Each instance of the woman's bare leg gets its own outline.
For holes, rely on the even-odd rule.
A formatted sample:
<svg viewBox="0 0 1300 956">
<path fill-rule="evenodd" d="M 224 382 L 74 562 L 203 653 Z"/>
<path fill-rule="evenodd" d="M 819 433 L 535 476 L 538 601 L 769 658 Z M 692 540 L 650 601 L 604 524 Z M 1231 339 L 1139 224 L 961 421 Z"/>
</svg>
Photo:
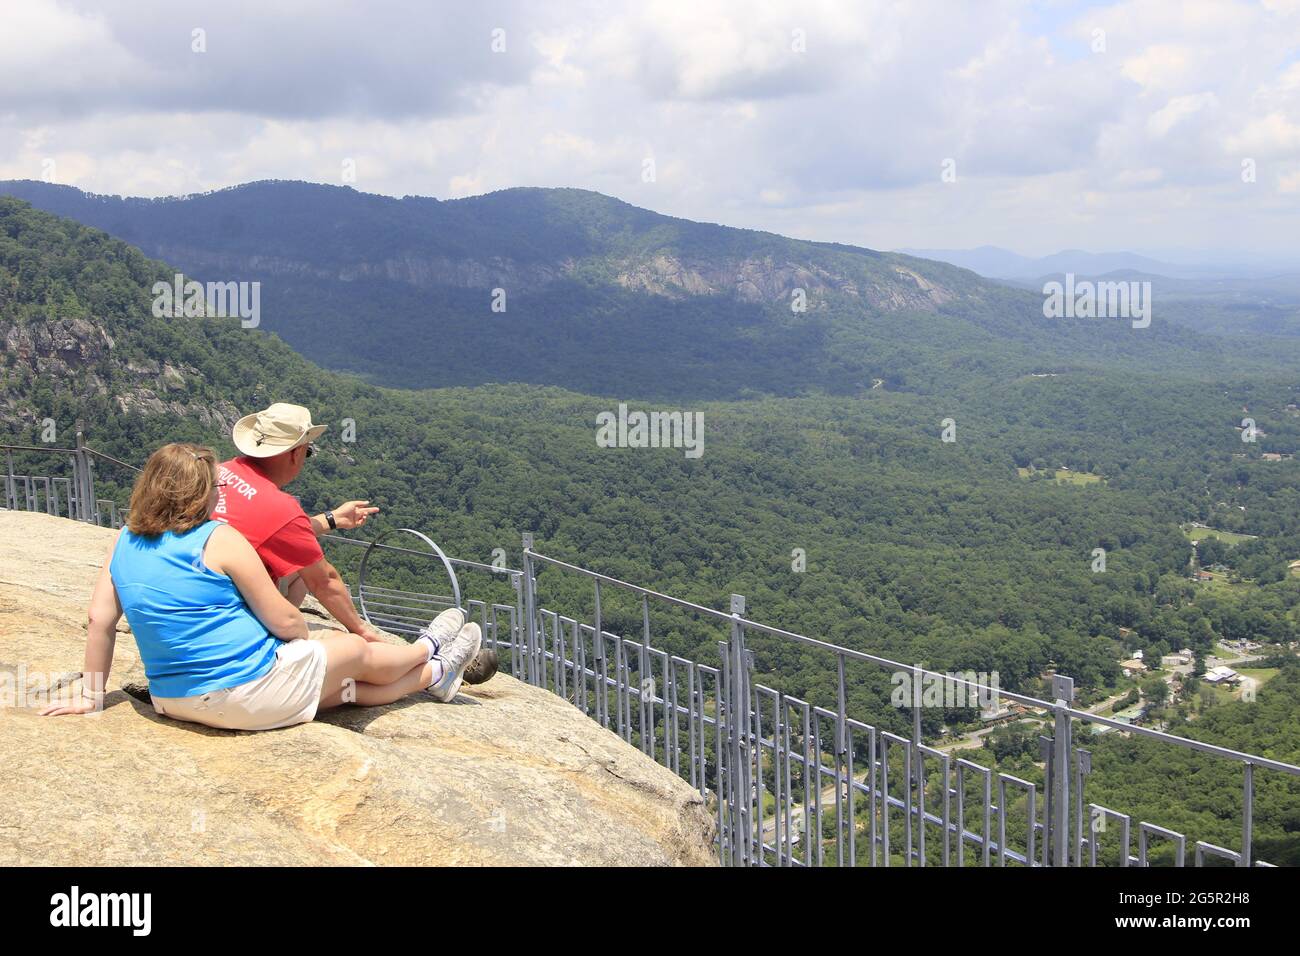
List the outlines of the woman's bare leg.
<svg viewBox="0 0 1300 956">
<path fill-rule="evenodd" d="M 364 684 L 384 685 L 396 682 L 420 666 L 428 663 L 426 645 L 422 642 L 406 645 L 396 645 L 379 642 L 368 642 L 355 634 L 330 634 L 320 640 L 326 651 L 327 669 L 320 696 L 321 702 L 340 700 L 349 686 Z"/>
<path fill-rule="evenodd" d="M 392 703 L 408 695 L 425 689 L 433 682 L 434 665 L 431 661 L 422 665 L 417 665 L 396 681 L 383 685 L 361 682 L 357 682 L 351 689 L 351 693 L 345 695 L 342 690 L 322 699 L 318 709 L 323 710 L 350 703 L 360 706 L 377 706 Z"/>
</svg>

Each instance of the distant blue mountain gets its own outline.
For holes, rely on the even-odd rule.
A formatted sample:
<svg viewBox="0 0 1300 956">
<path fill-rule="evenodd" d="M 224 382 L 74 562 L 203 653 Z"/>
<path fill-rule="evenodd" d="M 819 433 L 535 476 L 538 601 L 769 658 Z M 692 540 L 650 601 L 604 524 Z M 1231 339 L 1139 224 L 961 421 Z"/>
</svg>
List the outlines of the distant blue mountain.
<svg viewBox="0 0 1300 956">
<path fill-rule="evenodd" d="M 1076 249 L 1065 250 L 1045 257 L 1031 258 L 994 246 L 982 246 L 974 249 L 905 249 L 897 251 L 914 256 L 945 262 L 969 269 L 984 277 L 1002 279 L 1033 279 L 1044 275 L 1069 272 L 1079 275 L 1095 276 L 1118 271 L 1130 271 L 1179 278 L 1203 277 L 1212 272 L 1208 267 L 1186 266 L 1162 261 L 1130 252 L 1108 252 L 1094 253 Z"/>
</svg>

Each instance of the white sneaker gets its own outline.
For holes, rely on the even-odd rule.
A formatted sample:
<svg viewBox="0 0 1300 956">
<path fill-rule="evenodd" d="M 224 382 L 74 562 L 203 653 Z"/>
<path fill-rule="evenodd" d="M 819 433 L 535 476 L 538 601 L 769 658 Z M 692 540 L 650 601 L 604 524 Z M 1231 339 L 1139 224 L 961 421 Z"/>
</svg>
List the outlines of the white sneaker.
<svg viewBox="0 0 1300 956">
<path fill-rule="evenodd" d="M 423 639 L 429 641 L 432 645 L 431 657 L 438 655 L 444 647 L 449 646 L 450 642 L 457 634 L 465 624 L 465 616 L 463 611 L 457 608 L 451 608 L 442 612 L 417 635 L 417 640 Z"/>
<path fill-rule="evenodd" d="M 432 696 L 440 702 L 449 702 L 454 698 L 462 686 L 465 671 L 477 654 L 481 645 L 481 630 L 477 624 L 470 623 L 463 626 L 452 640 L 444 645 L 440 653 L 434 659 L 442 662 L 444 671 L 442 678 L 428 688 Z"/>
</svg>

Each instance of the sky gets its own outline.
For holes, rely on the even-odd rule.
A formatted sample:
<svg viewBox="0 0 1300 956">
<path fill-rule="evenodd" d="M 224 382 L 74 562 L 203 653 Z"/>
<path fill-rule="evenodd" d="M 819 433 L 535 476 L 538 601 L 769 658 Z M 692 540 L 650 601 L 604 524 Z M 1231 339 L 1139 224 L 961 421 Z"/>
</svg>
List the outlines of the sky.
<svg viewBox="0 0 1300 956">
<path fill-rule="evenodd" d="M 366 192 L 458 198 L 515 186 L 571 186 L 591 189 L 673 216 L 883 249 L 1000 246 L 1033 256 L 1070 248 L 1131 251 L 1192 261 L 1210 254 L 1249 261 L 1300 257 L 1300 0 L 1146 0 L 1112 3 L 998 1 L 716 0 L 405 2 L 118 0 L 0 0 L 0 179 L 44 179 L 102 193 L 139 196 L 179 195 L 271 178 L 349 185 Z"/>
</svg>

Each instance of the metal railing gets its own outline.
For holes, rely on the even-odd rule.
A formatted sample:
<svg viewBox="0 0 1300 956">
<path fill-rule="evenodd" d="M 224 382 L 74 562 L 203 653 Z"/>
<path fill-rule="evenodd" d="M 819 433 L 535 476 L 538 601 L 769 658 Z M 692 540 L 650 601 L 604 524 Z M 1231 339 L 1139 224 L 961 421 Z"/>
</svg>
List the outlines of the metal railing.
<svg viewBox="0 0 1300 956">
<path fill-rule="evenodd" d="M 125 518 L 125 509 L 114 499 L 96 497 L 94 464 L 97 459 L 138 474 L 140 468 L 89 447 L 85 444 L 82 424 L 78 421 L 74 447 L 66 448 L 44 445 L 0 444 L 0 449 L 5 455 L 3 507 L 10 510 L 38 511 L 110 527 L 121 527 Z M 55 456 L 64 467 L 64 474 L 18 474 L 15 465 L 15 455 L 30 455 Z"/>
<path fill-rule="evenodd" d="M 1189 835 L 1090 801 L 1085 796 L 1092 752 L 1076 745 L 1077 725 L 1090 724 L 1239 765 L 1242 774 L 1240 839 L 1236 850 L 1199 839 L 1192 844 L 1192 865 L 1273 866 L 1253 854 L 1255 771 L 1300 777 L 1296 765 L 1130 724 L 1072 707 L 1073 681 L 1058 674 L 1048 701 L 823 641 L 745 618 L 745 597 L 733 594 L 727 613 L 652 590 L 535 551 L 532 535 L 523 535 L 522 569 L 447 557 L 430 538 L 410 529 L 398 529 L 422 541 L 424 549 L 332 535 L 322 536 L 330 544 L 364 549 L 352 597 L 367 620 L 397 634 L 414 635 L 445 607 L 461 607 L 481 624 L 486 644 L 497 649 L 512 675 L 564 698 L 696 788 L 716 813 L 718 851 L 725 864 L 761 866 L 881 865 L 1094 866 L 1107 854 L 1121 866 L 1149 866 L 1154 840 L 1171 845 L 1175 866 L 1187 864 Z M 928 745 L 923 738 L 921 688 L 928 682 L 1019 705 L 1050 720 L 1051 734 L 1040 735 L 1042 786 Z M 97 524 L 121 519 L 114 503 L 95 499 L 92 458 L 139 469 L 86 447 L 79 429 L 75 449 L 0 444 L 7 454 L 5 507 L 59 514 Z M 833 706 L 823 707 L 755 681 L 751 634 L 803 647 L 834 662 Z M 908 676 L 913 696 L 910 735 L 898 734 L 848 714 L 849 666 L 868 665 Z M 721 629 L 716 666 L 656 647 L 651 609 L 669 608 Z M 432 562 L 447 579 L 447 592 L 376 585 L 371 557 L 386 554 Z M 545 607 L 538 593 L 538 572 L 547 568 L 591 582 L 590 620 Z M 603 602 L 614 591 L 635 597 L 642 613 L 639 639 L 607 630 Z M 68 455 L 68 477 L 17 475 L 12 464 L 15 451 Z M 461 591 L 460 573 L 509 580 L 511 602 L 469 597 Z"/>
<path fill-rule="evenodd" d="M 1118 866 L 1148 866 L 1156 839 L 1172 845 L 1175 866 L 1187 863 L 1187 835 L 1086 799 L 1092 752 L 1077 745 L 1078 724 L 1092 724 L 1235 763 L 1242 769 L 1240 848 L 1195 841 L 1194 866 L 1216 859 L 1240 866 L 1271 866 L 1252 856 L 1256 769 L 1300 777 L 1300 766 L 1133 725 L 1072 707 L 1073 681 L 1058 675 L 1051 702 L 837 645 L 745 618 L 745 597 L 733 594 L 726 613 L 540 554 L 525 534 L 522 570 L 451 559 L 425 551 L 332 536 L 329 540 L 442 561 L 453 578 L 453 567 L 509 576 L 517 600 L 514 606 L 467 600 L 470 609 L 510 611 L 511 632 L 483 617 L 494 646 L 509 654 L 513 676 L 552 691 L 697 788 L 716 814 L 720 858 L 727 864 L 767 866 L 854 865 L 1096 866 L 1107 842 Z M 1042 713 L 1053 733 L 1039 737 L 1044 779 L 1041 785 L 929 746 L 922 737 L 920 689 L 930 680 Z M 835 663 L 834 707 L 821 707 L 755 681 L 750 635 L 762 635 L 813 649 Z M 908 676 L 913 695 L 910 736 L 900 735 L 848 714 L 849 665 L 863 663 Z M 716 667 L 656 647 L 651 609 L 663 606 L 722 627 Z M 378 587 L 362 573 L 355 592 L 358 603 L 386 599 L 371 619 L 381 626 L 413 634 L 454 598 Z M 546 567 L 591 581 L 590 618 L 567 615 L 543 605 L 538 592 L 538 572 Z M 641 625 L 636 638 L 607 630 L 604 606 L 612 590 L 632 595 L 640 605 Z"/>
<path fill-rule="evenodd" d="M 1047 701 L 811 638 L 745 618 L 745 597 L 733 594 L 729 613 L 698 605 L 537 553 L 526 534 L 523 548 L 526 647 L 539 662 L 533 682 L 546 684 L 545 664 L 582 682 L 581 706 L 585 707 L 585 682 L 590 676 L 595 687 L 594 718 L 630 740 L 636 712 L 641 748 L 716 799 L 721 857 L 733 865 L 857 865 L 860 857 L 869 865 L 967 865 L 967 847 L 974 847 L 980 865 L 1095 866 L 1109 820 L 1121 823 L 1116 848 L 1119 866 L 1146 866 L 1151 837 L 1172 842 L 1177 866 L 1185 864 L 1186 835 L 1139 819 L 1137 855 L 1130 844 L 1133 816 L 1085 800 L 1092 753 L 1075 745 L 1076 724 L 1093 724 L 1239 764 L 1242 774 L 1241 846 L 1235 850 L 1197 840 L 1195 865 L 1214 857 L 1241 866 L 1271 866 L 1252 856 L 1256 769 L 1300 777 L 1299 766 L 1125 723 L 1071 707 L 1074 681 L 1061 675 L 1053 681 L 1054 700 Z M 969 700 L 982 695 L 1044 713 L 1051 721 L 1053 734 L 1040 736 L 1044 787 L 928 746 L 922 738 L 922 686 L 963 687 Z M 753 681 L 754 659 L 745 642 L 754 633 L 813 649 L 836 663 L 835 708 L 820 707 Z M 911 737 L 895 734 L 847 714 L 846 669 L 851 662 L 874 665 L 908 677 L 913 696 Z M 652 602 L 680 609 L 725 627 L 717 669 L 653 649 L 649 610 Z M 590 626 L 555 614 L 538 603 L 536 570 L 548 566 L 592 581 L 594 615 Z M 639 598 L 644 616 L 640 642 L 605 632 L 602 621 L 602 588 L 624 591 Z M 570 654 L 559 637 L 566 629 L 593 637 L 594 659 L 584 657 L 585 642 Z M 711 728 L 715 741 L 714 767 L 707 773 L 695 750 Z M 680 769 L 677 718 L 690 727 L 688 773 Z M 833 803 L 834 827 L 830 840 L 822 837 Z M 1020 824 L 1019 845 L 1012 847 L 1012 821 Z M 657 757 L 653 741 L 663 735 L 664 758 Z M 764 811 L 769 777 L 773 812 Z M 714 714 L 705 710 L 711 685 Z M 858 854 L 858 840 L 867 840 L 867 853 Z M 686 674 L 685 703 L 678 691 Z M 1013 805 L 1008 790 L 1024 795 Z"/>
</svg>

